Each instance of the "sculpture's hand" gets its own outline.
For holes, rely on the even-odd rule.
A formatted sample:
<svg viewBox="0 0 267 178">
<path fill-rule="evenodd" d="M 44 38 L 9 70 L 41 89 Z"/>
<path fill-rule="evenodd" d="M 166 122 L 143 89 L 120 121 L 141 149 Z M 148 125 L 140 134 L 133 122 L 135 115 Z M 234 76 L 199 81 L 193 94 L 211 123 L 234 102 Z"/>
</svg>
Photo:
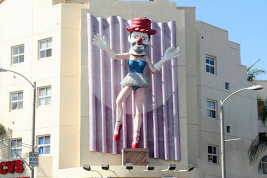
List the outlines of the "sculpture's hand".
<svg viewBox="0 0 267 178">
<path fill-rule="evenodd" d="M 178 56 L 179 56 L 180 49 L 178 46 L 176 49 L 173 47 L 169 47 L 165 52 L 163 58 L 161 58 L 165 61 L 163 62 L 166 62 Z"/>
<path fill-rule="evenodd" d="M 94 36 L 93 40 L 93 44 L 101 49 L 106 51 L 109 56 L 113 59 L 118 55 L 111 49 L 110 50 L 109 42 L 107 41 L 105 36 L 100 36 L 102 35 L 98 34 Z"/>
<path fill-rule="evenodd" d="M 179 56 L 180 48 L 178 47 L 175 49 L 174 47 L 170 47 L 165 51 L 164 55 L 161 60 L 154 65 L 154 68 L 158 70 L 159 71 L 164 64 L 165 63 L 170 60 L 178 56 Z"/>
<path fill-rule="evenodd" d="M 107 41 L 105 36 L 100 36 L 102 35 L 98 34 L 94 36 L 93 40 L 93 44 L 103 50 L 106 50 L 110 48 L 109 45 L 108 41 Z"/>
</svg>

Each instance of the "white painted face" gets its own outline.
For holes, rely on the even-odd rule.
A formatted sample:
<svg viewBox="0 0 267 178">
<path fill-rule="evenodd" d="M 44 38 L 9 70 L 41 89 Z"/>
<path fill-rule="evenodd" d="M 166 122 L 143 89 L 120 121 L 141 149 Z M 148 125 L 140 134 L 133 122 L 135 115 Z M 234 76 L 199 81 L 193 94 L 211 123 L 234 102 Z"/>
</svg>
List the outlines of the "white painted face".
<svg viewBox="0 0 267 178">
<path fill-rule="evenodd" d="M 150 40 L 149 39 L 148 34 L 139 32 L 132 32 L 130 36 L 128 37 L 128 41 L 129 41 L 131 45 L 131 48 L 130 52 L 135 54 L 138 55 L 143 55 L 144 53 L 144 49 L 145 51 L 146 46 L 150 44 Z"/>
</svg>

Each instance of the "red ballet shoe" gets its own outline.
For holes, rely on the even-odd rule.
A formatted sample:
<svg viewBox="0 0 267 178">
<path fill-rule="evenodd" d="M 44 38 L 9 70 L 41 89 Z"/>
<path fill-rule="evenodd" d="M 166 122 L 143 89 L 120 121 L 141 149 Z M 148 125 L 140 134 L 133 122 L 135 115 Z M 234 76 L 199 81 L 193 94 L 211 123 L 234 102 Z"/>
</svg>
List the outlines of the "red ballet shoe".
<svg viewBox="0 0 267 178">
<path fill-rule="evenodd" d="M 115 141 L 118 142 L 120 141 L 121 133 L 120 134 L 122 127 L 121 121 L 118 121 L 117 122 L 121 124 L 116 126 L 115 125 L 115 130 L 113 131 L 117 130 L 117 131 L 116 135 L 114 132 L 113 136 Z"/>
<path fill-rule="evenodd" d="M 138 148 L 139 148 L 140 132 L 139 134 L 139 132 L 135 132 L 138 133 L 136 135 L 138 136 L 133 135 L 132 148 L 135 148 L 133 149 Z"/>
</svg>

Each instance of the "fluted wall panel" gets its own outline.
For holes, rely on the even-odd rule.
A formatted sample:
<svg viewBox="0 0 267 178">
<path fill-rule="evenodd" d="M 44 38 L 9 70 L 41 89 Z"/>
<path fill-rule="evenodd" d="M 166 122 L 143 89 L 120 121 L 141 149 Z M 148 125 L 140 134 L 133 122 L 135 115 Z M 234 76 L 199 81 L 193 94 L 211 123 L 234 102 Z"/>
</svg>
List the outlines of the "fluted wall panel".
<svg viewBox="0 0 267 178">
<path fill-rule="evenodd" d="M 121 60 L 115 61 L 109 58 L 107 54 L 92 44 L 93 36 L 98 33 L 106 37 L 109 42 L 112 49 L 118 53 L 125 53 L 129 51 L 130 47 L 128 40 L 129 33 L 125 27 L 130 26 L 130 22 L 118 16 L 113 16 L 106 19 L 99 17 L 97 18 L 88 13 L 87 19 L 88 31 L 88 61 L 89 95 L 89 129 L 90 151 L 106 152 L 115 154 L 120 153 L 122 148 L 131 147 L 134 114 L 135 110 L 133 94 L 127 98 L 123 105 L 124 110 L 123 119 L 123 129 L 121 141 L 118 143 L 113 140 L 113 129 L 115 124 L 116 112 L 116 98 L 122 87 L 119 82 L 125 77 L 129 70 L 127 60 Z M 145 89 L 145 99 L 143 107 L 143 122 L 141 132 L 140 147 L 149 148 L 150 153 L 150 157 L 171 160 L 180 160 L 180 145 L 179 122 L 178 91 L 177 68 L 177 64 L 176 60 L 171 60 L 164 65 L 161 71 L 153 75 L 146 66 L 144 73 L 151 83 L 151 87 Z M 159 61 L 168 47 L 172 46 L 176 46 L 176 39 L 175 22 L 171 21 L 166 23 L 158 23 L 152 22 L 152 28 L 157 30 L 156 34 L 151 36 L 151 46 L 147 47 L 146 53 L 150 58 L 153 64 Z"/>
</svg>

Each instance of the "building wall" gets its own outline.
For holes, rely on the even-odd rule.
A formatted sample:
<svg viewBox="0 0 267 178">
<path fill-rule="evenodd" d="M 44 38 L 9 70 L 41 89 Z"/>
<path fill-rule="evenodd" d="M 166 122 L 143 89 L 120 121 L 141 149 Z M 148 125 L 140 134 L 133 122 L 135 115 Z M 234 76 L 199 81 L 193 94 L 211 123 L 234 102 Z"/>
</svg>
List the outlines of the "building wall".
<svg viewBox="0 0 267 178">
<path fill-rule="evenodd" d="M 252 83 L 263 86 L 263 89 L 258 91 L 258 97 L 263 98 L 261 99 L 266 100 L 267 98 L 267 80 L 257 80 Z M 267 151 L 266 150 L 260 154 L 257 158 L 257 159 L 254 164 L 253 164 L 256 170 L 258 170 L 259 163 L 263 157 L 267 155 Z M 259 133 L 267 132 L 267 125 L 265 122 L 265 126 L 260 119 L 259 121 L 258 119 Z M 266 178 L 266 175 L 262 174 L 258 174 L 259 177 L 263 177 L 265 176 Z"/>
<path fill-rule="evenodd" d="M 265 101 L 267 98 L 267 80 L 257 80 L 252 83 L 263 86 L 263 89 L 258 91 L 258 97 L 262 98 Z M 257 158 L 257 159 L 254 164 L 255 169 L 257 170 L 259 165 L 259 163 L 263 157 L 267 155 L 267 150 L 266 150 L 260 154 Z M 260 119 L 259 121 L 258 119 L 259 131 L 259 133 L 267 132 L 267 125 L 265 122 L 265 126 Z M 264 176 L 266 177 L 267 176 L 263 174 L 259 175 L 261 174 L 257 175 L 260 177 L 264 177 Z"/>
<path fill-rule="evenodd" d="M 176 7 L 176 3 L 165 0 L 160 0 L 141 2 L 106 0 L 88 1 L 78 1 L 54 0 L 50 1 L 36 0 L 10 0 L 0 2 L 0 66 L 21 73 L 32 81 L 37 81 L 37 87 L 51 85 L 52 89 L 52 100 L 51 105 L 36 108 L 36 135 L 51 135 L 51 154 L 46 156 L 40 156 L 40 165 L 36 170 L 36 177 L 77 177 L 100 176 L 116 176 L 131 177 L 135 176 L 146 177 L 174 176 L 181 177 L 220 177 L 220 165 L 212 165 L 207 163 L 208 144 L 220 145 L 218 111 L 219 100 L 226 97 L 235 90 L 249 86 L 251 84 L 246 82 L 246 67 L 240 64 L 240 49 L 239 45 L 228 40 L 228 35 L 226 31 L 202 22 L 195 21 L 195 8 L 189 7 Z M 116 155 L 89 151 L 88 92 L 88 59 L 86 25 L 86 16 L 87 12 L 106 18 L 112 15 L 121 16 L 126 19 L 131 19 L 135 17 L 148 17 L 157 22 L 166 22 L 172 20 L 176 22 L 176 31 L 177 43 L 181 50 L 178 61 L 179 105 L 181 152 L 181 161 L 167 161 L 156 159 L 150 159 L 150 163 L 155 164 L 155 172 L 144 172 L 144 167 L 136 167 L 131 173 L 121 166 L 121 155 Z M 257 165 L 249 166 L 247 155 L 247 149 L 250 142 L 258 133 L 258 128 L 256 116 L 256 92 L 244 91 L 230 99 L 225 105 L 225 126 L 230 125 L 232 132 L 226 135 L 226 139 L 241 137 L 240 141 L 226 142 L 226 152 L 227 174 L 233 177 L 256 177 Z M 12 131 L 10 137 L 23 139 L 23 143 L 31 144 L 32 94 L 32 89 L 28 83 L 19 76 L 13 77 L 13 73 L 0 73 L 0 122 Z M 38 40 L 51 37 L 53 41 L 53 56 L 47 59 L 38 60 Z M 11 46 L 25 43 L 25 62 L 11 66 Z M 22 110 L 10 111 L 10 92 L 24 90 L 24 106 Z M 205 72 L 205 54 L 215 56 L 217 60 L 216 64 L 217 70 L 215 76 Z M 217 101 L 217 119 L 206 118 L 206 99 L 212 99 Z M 171 163 L 177 164 L 177 169 L 184 170 L 190 164 L 195 165 L 195 170 L 190 172 L 161 172 Z M 103 162 L 109 163 L 113 171 L 102 171 L 100 167 Z M 88 172 L 81 168 L 84 163 L 91 165 L 94 171 Z M 23 158 L 28 160 L 29 148 L 23 147 Z M 230 90 L 224 90 L 224 81 L 230 82 Z M 1 160 L 9 160 L 9 155 L 2 154 Z M 27 170 L 23 175 L 29 175 L 29 171 Z"/>
<path fill-rule="evenodd" d="M 267 99 L 267 80 L 256 80 L 255 83 L 259 85 L 263 86 L 263 89 L 258 91 L 258 95 L 263 99 Z"/>
<path fill-rule="evenodd" d="M 259 85 L 263 86 L 263 89 L 259 91 L 258 92 L 258 96 L 264 100 L 264 101 L 267 100 L 267 81 L 265 80 L 256 80 L 255 83 Z M 261 120 L 258 121 L 259 127 L 259 132 L 267 132 L 267 123 L 264 125 Z"/>
<path fill-rule="evenodd" d="M 197 21 L 199 48 L 199 55 L 197 60 L 200 60 L 200 79 L 198 88 L 200 101 L 201 113 L 202 117 L 198 118 L 199 124 L 199 128 L 198 132 L 199 136 L 200 175 L 204 175 L 214 177 L 218 177 L 221 173 L 220 165 L 207 164 L 207 149 L 209 144 L 220 146 L 220 133 L 219 108 L 220 100 L 224 99 L 233 92 L 239 89 L 252 85 L 246 81 L 246 67 L 240 64 L 240 45 L 228 40 L 228 32 L 224 30 L 210 25 L 203 22 Z M 226 160 L 226 169 L 227 175 L 234 177 L 253 177 L 254 169 L 249 164 L 247 153 L 248 147 L 251 141 L 257 134 L 258 130 L 257 126 L 256 97 L 256 91 L 242 91 L 225 102 L 224 107 L 224 118 L 225 128 L 230 125 L 231 131 L 230 133 L 226 133 L 225 139 L 241 138 L 242 140 L 226 142 L 225 144 Z M 207 99 L 212 100 L 216 102 L 216 118 L 208 118 L 206 105 Z M 215 63 L 215 74 L 213 74 L 206 72 L 206 55 L 210 55 L 216 58 Z M 225 90 L 225 82 L 228 82 L 230 86 L 229 90 Z"/>
<path fill-rule="evenodd" d="M 49 155 L 40 155 L 40 165 L 36 170 L 35 176 L 46 177 L 52 177 L 55 171 L 61 168 L 75 167 L 79 166 L 79 86 L 80 72 L 79 68 L 80 42 L 80 9 L 89 5 L 73 3 L 65 5 L 61 4 L 52 5 L 52 1 L 34 0 L 11 0 L 9 1 L 3 1 L 0 5 L 0 67 L 18 72 L 22 74 L 31 81 L 36 81 L 37 87 L 50 86 L 52 91 L 51 98 L 51 105 L 44 106 L 36 108 L 36 136 L 46 135 L 50 135 L 51 141 L 51 150 Z M 23 143 L 31 145 L 32 131 L 32 100 L 33 96 L 32 87 L 24 79 L 17 75 L 10 73 L 0 73 L 0 105 L 1 109 L 0 116 L 0 122 L 11 131 L 10 138 L 22 138 Z M 39 47 L 38 40 L 52 38 L 52 57 L 43 59 L 39 59 Z M 23 90 L 23 109 L 19 110 L 11 111 L 10 106 L 10 92 L 17 91 Z M 11 65 L 11 46 L 24 44 L 24 62 L 22 63 Z M 22 146 L 23 158 L 28 161 L 28 152 L 32 150 Z M 24 175 L 29 175 L 29 169 L 25 167 Z M 10 155 L 3 155 L 2 159 L 8 160 Z"/>
</svg>

